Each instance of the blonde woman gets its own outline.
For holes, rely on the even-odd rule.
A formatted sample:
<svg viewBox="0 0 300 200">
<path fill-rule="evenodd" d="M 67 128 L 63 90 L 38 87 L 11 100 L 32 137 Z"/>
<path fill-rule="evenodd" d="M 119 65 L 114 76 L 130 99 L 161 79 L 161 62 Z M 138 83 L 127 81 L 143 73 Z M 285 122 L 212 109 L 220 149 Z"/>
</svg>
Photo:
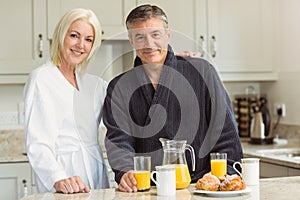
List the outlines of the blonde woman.
<svg viewBox="0 0 300 200">
<path fill-rule="evenodd" d="M 85 70 L 94 54 L 101 42 L 101 28 L 98 20 L 96 16 L 91 10 L 81 9 L 74 9 L 65 14 L 58 23 L 54 32 L 51 53 L 51 58 L 48 62 L 34 70 L 30 75 L 24 90 L 25 112 L 25 127 L 27 151 L 30 163 L 36 175 L 37 188 L 39 192 L 54 192 L 69 193 L 88 192 L 92 189 L 105 188 L 109 187 L 107 171 L 102 155 L 102 152 L 98 142 L 98 129 L 102 111 L 102 106 L 106 91 L 107 83 L 103 80 L 96 76 L 85 73 Z"/>
</svg>

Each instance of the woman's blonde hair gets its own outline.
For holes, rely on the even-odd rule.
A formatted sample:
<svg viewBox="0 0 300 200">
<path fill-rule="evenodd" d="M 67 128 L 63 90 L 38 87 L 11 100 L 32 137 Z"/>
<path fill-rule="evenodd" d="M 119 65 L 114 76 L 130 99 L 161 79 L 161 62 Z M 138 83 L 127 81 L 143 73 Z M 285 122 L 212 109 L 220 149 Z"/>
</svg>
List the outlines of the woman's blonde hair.
<svg viewBox="0 0 300 200">
<path fill-rule="evenodd" d="M 92 58 L 95 55 L 96 51 L 101 44 L 101 38 L 102 32 L 101 27 L 99 21 L 97 17 L 94 13 L 93 11 L 81 8 L 78 8 L 71 10 L 64 15 L 60 20 L 56 26 L 53 36 L 52 41 L 52 45 L 50 55 L 52 62 L 57 66 L 61 66 L 62 62 L 62 55 L 61 53 L 64 45 L 64 41 L 68 30 L 72 23 L 77 20 L 83 20 L 89 23 L 93 27 L 94 33 L 94 39 L 91 51 L 87 58 L 82 61 L 77 67 L 78 67 L 80 71 L 84 72 Z"/>
</svg>

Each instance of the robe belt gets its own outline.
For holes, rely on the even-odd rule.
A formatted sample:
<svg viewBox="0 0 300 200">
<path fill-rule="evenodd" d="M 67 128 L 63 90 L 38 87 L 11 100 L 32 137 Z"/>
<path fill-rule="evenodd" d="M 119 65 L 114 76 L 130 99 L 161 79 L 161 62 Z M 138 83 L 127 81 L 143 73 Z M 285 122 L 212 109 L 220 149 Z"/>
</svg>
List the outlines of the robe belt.
<svg viewBox="0 0 300 200">
<path fill-rule="evenodd" d="M 88 153 L 87 148 L 97 146 L 97 147 L 100 146 L 96 143 L 87 145 L 83 145 L 81 142 L 80 145 L 76 146 L 74 146 L 66 148 L 61 148 L 57 150 L 57 154 L 61 154 L 66 153 L 80 151 L 80 150 L 82 151 L 83 161 L 87 175 L 88 180 L 91 188 L 94 188 L 94 182 L 92 176 L 92 172 L 89 164 L 88 157 Z"/>
</svg>

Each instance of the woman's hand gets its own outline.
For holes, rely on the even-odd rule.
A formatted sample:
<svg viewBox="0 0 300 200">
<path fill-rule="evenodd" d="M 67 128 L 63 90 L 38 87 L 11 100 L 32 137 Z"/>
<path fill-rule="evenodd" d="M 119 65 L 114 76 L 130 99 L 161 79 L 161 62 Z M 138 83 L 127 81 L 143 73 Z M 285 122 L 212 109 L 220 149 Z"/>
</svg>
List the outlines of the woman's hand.
<svg viewBox="0 0 300 200">
<path fill-rule="evenodd" d="M 120 191 L 127 192 L 137 192 L 136 184 L 136 180 L 134 176 L 134 174 L 132 170 L 129 171 L 122 176 L 120 183 L 118 187 Z"/>
<path fill-rule="evenodd" d="M 201 53 L 200 52 L 196 52 L 185 50 L 185 51 L 178 53 L 176 53 L 176 56 L 187 57 L 196 57 L 200 58 L 201 57 Z"/>
<path fill-rule="evenodd" d="M 77 193 L 86 192 L 90 192 L 90 190 L 88 186 L 84 184 L 80 177 L 78 176 L 73 176 L 66 179 L 58 180 L 60 181 L 55 182 L 54 187 L 56 191 L 57 192 L 67 194 Z"/>
</svg>

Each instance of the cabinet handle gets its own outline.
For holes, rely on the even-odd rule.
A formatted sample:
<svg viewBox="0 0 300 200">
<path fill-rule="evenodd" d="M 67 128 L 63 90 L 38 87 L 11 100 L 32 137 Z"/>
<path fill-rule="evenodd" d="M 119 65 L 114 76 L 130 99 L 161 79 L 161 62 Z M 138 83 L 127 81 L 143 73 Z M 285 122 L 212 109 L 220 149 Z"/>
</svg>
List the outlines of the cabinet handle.
<svg viewBox="0 0 300 200">
<path fill-rule="evenodd" d="M 23 186 L 23 197 L 29 196 L 28 195 L 28 188 L 26 184 L 28 182 L 24 179 L 22 180 Z"/>
<path fill-rule="evenodd" d="M 201 34 L 199 40 L 199 45 L 200 53 L 201 55 L 199 56 L 204 57 L 205 49 L 205 41 L 203 36 Z"/>
<path fill-rule="evenodd" d="M 39 57 L 42 58 L 43 56 L 43 41 L 42 34 L 39 34 Z"/>
<path fill-rule="evenodd" d="M 211 55 L 214 59 L 216 57 L 217 49 L 216 37 L 214 36 L 212 36 L 211 39 Z"/>
</svg>

